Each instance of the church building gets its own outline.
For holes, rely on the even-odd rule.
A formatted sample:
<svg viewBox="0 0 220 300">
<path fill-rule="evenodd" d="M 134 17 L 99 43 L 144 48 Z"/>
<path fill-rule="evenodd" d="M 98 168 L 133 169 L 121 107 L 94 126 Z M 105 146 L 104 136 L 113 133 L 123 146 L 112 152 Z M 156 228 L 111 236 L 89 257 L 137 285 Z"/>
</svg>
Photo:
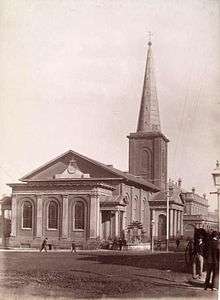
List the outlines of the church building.
<svg viewBox="0 0 220 300">
<path fill-rule="evenodd" d="M 150 41 L 148 45 L 147 58 L 139 116 L 136 132 L 129 134 L 129 172 L 123 172 L 113 167 L 96 161 L 74 151 L 70 150 L 21 178 L 19 183 L 13 183 L 7 184 L 12 188 L 11 205 L 11 235 L 9 241 L 9 246 L 19 246 L 38 247 L 44 237 L 48 238 L 49 242 L 58 247 L 68 247 L 72 240 L 82 244 L 84 248 L 91 248 L 97 239 L 104 240 L 127 234 L 127 227 L 135 221 L 142 223 L 142 231 L 146 241 L 150 241 L 152 213 L 156 219 L 158 208 L 154 206 L 152 195 L 158 192 L 166 190 L 167 182 L 167 146 L 168 140 L 161 131 L 156 86 L 154 79 L 153 68 L 152 45 Z"/>
</svg>

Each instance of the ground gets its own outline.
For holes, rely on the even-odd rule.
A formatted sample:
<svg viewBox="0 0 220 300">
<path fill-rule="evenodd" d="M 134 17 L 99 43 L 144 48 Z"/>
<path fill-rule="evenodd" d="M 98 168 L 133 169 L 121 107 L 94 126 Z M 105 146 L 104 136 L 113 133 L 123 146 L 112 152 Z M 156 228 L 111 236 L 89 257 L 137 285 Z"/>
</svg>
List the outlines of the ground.
<svg viewBox="0 0 220 300">
<path fill-rule="evenodd" d="M 157 253 L 151 254 L 143 252 L 97 251 L 90 252 L 86 251 L 82 251 L 75 255 L 69 252 L 55 252 L 42 253 L 30 251 L 13 252 L 9 250 L 0 252 L 0 273 L 1 277 L 0 286 L 0 299 L 50 299 L 57 297 L 62 299 L 79 298 L 142 298 L 162 298 L 193 297 L 211 299 L 217 299 L 217 293 L 212 291 L 204 291 L 202 287 L 196 287 L 191 285 L 188 281 L 191 276 L 186 269 L 184 261 L 184 253 Z"/>
</svg>

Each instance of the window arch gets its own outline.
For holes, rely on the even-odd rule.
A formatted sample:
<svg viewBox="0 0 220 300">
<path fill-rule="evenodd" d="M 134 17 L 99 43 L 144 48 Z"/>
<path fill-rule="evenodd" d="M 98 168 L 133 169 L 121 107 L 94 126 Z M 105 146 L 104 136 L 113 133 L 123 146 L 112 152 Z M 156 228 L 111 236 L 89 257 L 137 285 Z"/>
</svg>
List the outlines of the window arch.
<svg viewBox="0 0 220 300">
<path fill-rule="evenodd" d="M 50 201 L 48 208 L 48 228 L 51 229 L 57 229 L 58 227 L 58 205 L 56 201 L 52 200 L 53 201 Z"/>
<path fill-rule="evenodd" d="M 141 152 L 141 165 L 142 171 L 147 172 L 151 177 L 152 169 L 152 155 L 150 149 L 146 148 L 143 148 Z"/>
<path fill-rule="evenodd" d="M 25 201 L 24 201 L 22 209 L 22 228 L 27 229 L 31 229 L 32 227 L 32 213 L 33 207 L 31 202 L 27 200 Z"/>
<path fill-rule="evenodd" d="M 80 229 L 84 230 L 85 228 L 85 203 L 84 205 L 83 201 L 76 201 L 74 208 L 74 229 Z"/>
</svg>

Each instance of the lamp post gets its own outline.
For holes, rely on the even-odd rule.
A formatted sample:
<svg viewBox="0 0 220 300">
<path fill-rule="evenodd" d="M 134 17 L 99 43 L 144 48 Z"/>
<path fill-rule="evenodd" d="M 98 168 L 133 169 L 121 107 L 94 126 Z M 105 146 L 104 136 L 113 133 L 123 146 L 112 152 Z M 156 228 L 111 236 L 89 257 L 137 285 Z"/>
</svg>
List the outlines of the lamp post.
<svg viewBox="0 0 220 300">
<path fill-rule="evenodd" d="M 151 251 L 154 252 L 154 224 L 155 222 L 152 218 L 151 225 Z"/>
<path fill-rule="evenodd" d="M 214 184 L 217 189 L 217 191 L 215 192 L 210 192 L 210 194 L 216 194 L 217 196 L 218 213 L 218 229 L 220 233 L 220 202 L 219 204 L 220 200 L 220 165 L 218 159 L 216 163 L 216 168 L 214 169 L 212 173 Z"/>
</svg>

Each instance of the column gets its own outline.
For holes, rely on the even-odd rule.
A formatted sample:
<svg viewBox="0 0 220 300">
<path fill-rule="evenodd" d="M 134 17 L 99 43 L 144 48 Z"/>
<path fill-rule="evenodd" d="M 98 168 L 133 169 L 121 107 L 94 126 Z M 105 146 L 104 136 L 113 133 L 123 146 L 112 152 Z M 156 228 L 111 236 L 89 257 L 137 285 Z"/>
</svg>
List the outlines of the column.
<svg viewBox="0 0 220 300">
<path fill-rule="evenodd" d="M 100 209 L 99 218 L 99 235 L 101 239 L 103 239 L 103 235 L 102 222 L 102 212 Z"/>
<path fill-rule="evenodd" d="M 90 238 L 97 238 L 100 234 L 99 225 L 100 221 L 100 207 L 98 195 L 91 195 L 90 202 Z"/>
<path fill-rule="evenodd" d="M 126 225 L 126 220 L 125 216 L 126 212 L 124 210 L 122 213 L 122 229 L 124 232 Z"/>
<path fill-rule="evenodd" d="M 155 210 L 152 210 L 152 220 L 150 221 L 154 220 L 153 225 L 153 231 L 152 229 L 153 237 L 157 236 L 156 235 L 156 215 Z"/>
<path fill-rule="evenodd" d="M 173 209 L 171 209 L 170 212 L 170 237 L 172 238 L 174 234 L 173 229 Z"/>
<path fill-rule="evenodd" d="M 13 195 L 12 198 L 12 203 L 11 218 L 11 237 L 16 237 L 16 233 L 17 219 L 17 202 L 16 195 Z"/>
<path fill-rule="evenodd" d="M 181 211 L 178 211 L 178 235 L 180 235 L 181 223 Z"/>
<path fill-rule="evenodd" d="M 176 214 L 176 237 L 179 233 L 179 212 L 177 209 Z"/>
<path fill-rule="evenodd" d="M 115 211 L 115 236 L 118 236 L 119 234 L 119 211 Z"/>
<path fill-rule="evenodd" d="M 42 237 L 43 233 L 43 217 L 42 219 L 43 213 L 43 200 L 41 195 L 38 195 L 37 198 L 37 218 L 35 219 L 37 219 L 36 223 L 37 221 L 36 228 L 36 237 Z"/>
<path fill-rule="evenodd" d="M 180 230 L 180 235 L 183 236 L 183 213 L 182 211 L 180 217 L 181 215 L 181 220 L 180 227 L 181 225 Z"/>
<path fill-rule="evenodd" d="M 63 199 L 62 214 L 62 238 L 68 238 L 68 205 L 69 207 L 68 202 L 69 202 L 68 195 L 63 195 Z"/>
<path fill-rule="evenodd" d="M 178 211 L 174 210 L 174 216 L 173 231 L 173 236 L 176 237 L 177 229 L 177 212 Z"/>
</svg>

